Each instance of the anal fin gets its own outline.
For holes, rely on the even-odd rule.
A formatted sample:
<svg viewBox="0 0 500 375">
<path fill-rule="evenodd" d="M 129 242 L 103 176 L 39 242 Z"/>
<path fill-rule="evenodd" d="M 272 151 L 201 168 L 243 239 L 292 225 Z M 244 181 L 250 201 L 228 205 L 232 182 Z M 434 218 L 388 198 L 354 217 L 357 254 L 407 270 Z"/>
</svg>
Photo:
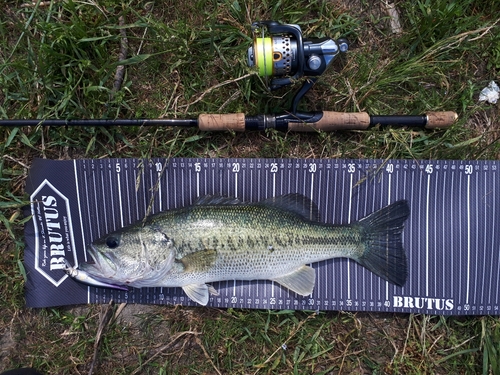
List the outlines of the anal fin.
<svg viewBox="0 0 500 375">
<path fill-rule="evenodd" d="M 305 265 L 290 273 L 273 279 L 276 282 L 296 293 L 305 296 L 311 294 L 314 288 L 315 284 L 315 269 Z"/>
<path fill-rule="evenodd" d="M 210 294 L 214 295 L 218 295 L 218 292 L 211 285 L 203 284 L 190 284 L 182 287 L 182 288 L 189 298 L 199 304 L 204 306 L 208 304 Z"/>
</svg>

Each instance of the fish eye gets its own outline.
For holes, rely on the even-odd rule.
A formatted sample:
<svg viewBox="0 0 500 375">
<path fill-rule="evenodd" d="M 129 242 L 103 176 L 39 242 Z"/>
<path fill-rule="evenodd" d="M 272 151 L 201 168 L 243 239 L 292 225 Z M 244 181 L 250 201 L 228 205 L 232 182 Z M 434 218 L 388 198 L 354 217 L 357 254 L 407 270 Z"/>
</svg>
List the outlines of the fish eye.
<svg viewBox="0 0 500 375">
<path fill-rule="evenodd" d="M 114 249 L 114 248 L 118 247 L 119 243 L 119 238 L 113 236 L 109 236 L 111 237 L 106 238 L 106 244 L 110 249 Z"/>
</svg>

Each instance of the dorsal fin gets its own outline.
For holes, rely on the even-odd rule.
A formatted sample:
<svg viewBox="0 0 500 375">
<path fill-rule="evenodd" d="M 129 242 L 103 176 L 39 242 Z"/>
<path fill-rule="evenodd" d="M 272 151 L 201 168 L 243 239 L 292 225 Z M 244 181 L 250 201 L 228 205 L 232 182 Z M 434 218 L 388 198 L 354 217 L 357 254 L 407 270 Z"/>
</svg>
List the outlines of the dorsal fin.
<svg viewBox="0 0 500 375">
<path fill-rule="evenodd" d="M 261 204 L 276 207 L 283 210 L 290 211 L 300 216 L 305 219 L 313 221 L 320 221 L 320 216 L 318 208 L 316 204 L 312 200 L 305 196 L 301 194 L 295 193 L 285 195 L 281 196 L 267 199 L 258 203 Z"/>
<path fill-rule="evenodd" d="M 207 195 L 202 197 L 198 198 L 194 205 L 236 205 L 242 203 L 239 199 L 231 197 L 225 197 L 214 195 Z"/>
<path fill-rule="evenodd" d="M 282 196 L 271 198 L 258 202 L 257 204 L 265 205 L 275 207 L 287 211 L 295 213 L 305 219 L 313 221 L 321 221 L 317 205 L 309 198 L 301 194 L 295 193 L 290 193 Z M 225 197 L 214 195 L 207 195 L 199 198 L 193 205 L 237 205 L 242 203 L 239 199 L 231 197 Z"/>
</svg>

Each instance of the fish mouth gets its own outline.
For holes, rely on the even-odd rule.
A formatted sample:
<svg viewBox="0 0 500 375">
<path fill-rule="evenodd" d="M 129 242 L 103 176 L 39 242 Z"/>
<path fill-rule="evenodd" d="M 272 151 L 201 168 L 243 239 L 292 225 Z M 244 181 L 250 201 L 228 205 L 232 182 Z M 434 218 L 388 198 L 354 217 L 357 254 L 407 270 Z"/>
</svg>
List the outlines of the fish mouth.
<svg viewBox="0 0 500 375">
<path fill-rule="evenodd" d="M 92 243 L 85 249 L 90 256 L 90 260 L 87 256 L 87 260 L 79 265 L 79 268 L 97 278 L 108 278 L 116 273 L 116 266 L 114 262 L 108 257 L 97 249 Z"/>
</svg>

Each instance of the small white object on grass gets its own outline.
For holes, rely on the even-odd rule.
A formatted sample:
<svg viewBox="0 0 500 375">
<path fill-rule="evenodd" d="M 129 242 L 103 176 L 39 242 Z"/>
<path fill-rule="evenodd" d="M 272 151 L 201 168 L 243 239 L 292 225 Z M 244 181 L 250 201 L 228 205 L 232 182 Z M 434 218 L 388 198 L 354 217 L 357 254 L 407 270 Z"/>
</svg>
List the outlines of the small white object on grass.
<svg viewBox="0 0 500 375">
<path fill-rule="evenodd" d="M 479 101 L 486 101 L 491 104 L 496 104 L 500 96 L 499 94 L 500 90 L 498 85 L 493 81 L 491 81 L 488 86 L 481 91 L 479 97 Z"/>
</svg>

